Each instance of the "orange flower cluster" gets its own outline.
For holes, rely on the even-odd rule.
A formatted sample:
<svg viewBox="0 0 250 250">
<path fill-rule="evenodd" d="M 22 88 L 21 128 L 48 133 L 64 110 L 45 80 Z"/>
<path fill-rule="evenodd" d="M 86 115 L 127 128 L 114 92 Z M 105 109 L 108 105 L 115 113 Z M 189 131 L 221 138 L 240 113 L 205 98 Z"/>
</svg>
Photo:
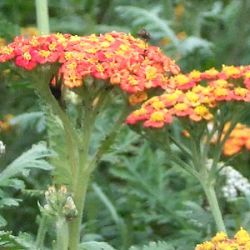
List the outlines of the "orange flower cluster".
<svg viewBox="0 0 250 250">
<path fill-rule="evenodd" d="M 3 132 L 1 131 L 5 132 L 9 131 L 11 128 L 12 127 L 11 120 L 13 117 L 13 115 L 9 114 L 8 114 L 4 116 L 2 120 L 0 120 L 0 132 Z"/>
<path fill-rule="evenodd" d="M 27 70 L 32 70 L 41 64 L 60 63 L 60 76 L 62 77 L 64 85 L 70 88 L 77 87 L 82 85 L 85 77 L 90 76 L 94 78 L 105 80 L 114 85 L 118 85 L 121 89 L 130 94 L 137 94 L 131 97 L 132 102 L 135 103 L 147 98 L 144 92 L 148 89 L 157 87 L 164 88 L 168 83 L 169 75 L 176 74 L 179 72 L 179 67 L 169 58 L 162 53 L 158 47 L 147 45 L 144 40 L 138 39 L 129 34 L 114 32 L 99 35 L 79 36 L 75 36 L 67 34 L 55 34 L 40 36 L 35 36 L 26 38 L 21 36 L 15 38 L 14 42 L 8 45 L 0 47 L 0 63 L 8 61 L 14 61 L 17 66 Z"/>
<path fill-rule="evenodd" d="M 222 250 L 237 250 L 235 249 L 244 250 L 249 250 L 250 248 L 250 235 L 247 231 L 242 228 L 234 235 L 233 239 L 229 239 L 227 235 L 223 232 L 218 233 L 213 237 L 211 241 L 207 241 L 203 243 L 196 246 L 195 250 Z"/>
<path fill-rule="evenodd" d="M 239 152 L 244 148 L 250 150 L 250 128 L 245 125 L 241 124 L 237 124 L 237 125 L 233 131 L 230 134 L 229 138 L 226 141 L 223 150 L 224 155 L 229 156 L 230 156 Z M 224 130 L 224 134 L 228 129 L 229 125 L 228 123 Z"/>
<path fill-rule="evenodd" d="M 165 91 L 162 95 L 153 97 L 142 104 L 141 108 L 133 112 L 127 119 L 127 124 L 135 124 L 138 122 L 143 121 L 143 127 L 149 127 L 160 128 L 167 124 L 171 124 L 174 117 L 187 117 L 193 121 L 210 120 L 213 118 L 213 109 L 222 103 L 232 101 L 250 102 L 250 66 L 243 66 L 239 67 L 231 66 L 223 66 L 222 70 L 218 71 L 213 68 L 203 72 L 193 71 L 188 74 L 179 74 L 170 78 L 169 83 L 165 89 Z"/>
</svg>

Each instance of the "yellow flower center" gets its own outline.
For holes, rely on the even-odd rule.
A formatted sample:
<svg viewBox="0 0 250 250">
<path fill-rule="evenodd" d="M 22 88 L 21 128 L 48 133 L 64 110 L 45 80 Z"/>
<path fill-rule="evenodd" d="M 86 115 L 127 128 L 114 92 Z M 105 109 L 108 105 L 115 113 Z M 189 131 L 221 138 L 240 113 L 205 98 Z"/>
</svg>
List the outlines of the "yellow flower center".
<svg viewBox="0 0 250 250">
<path fill-rule="evenodd" d="M 157 110 L 162 109 L 165 107 L 164 103 L 160 101 L 157 101 L 152 103 L 152 107 Z"/>
<path fill-rule="evenodd" d="M 50 54 L 50 51 L 45 50 L 41 50 L 40 52 L 39 50 L 39 54 L 43 57 L 47 58 Z"/>
<path fill-rule="evenodd" d="M 226 80 L 220 79 L 215 81 L 214 82 L 216 87 L 223 87 L 221 88 L 228 86 L 228 82 Z"/>
<path fill-rule="evenodd" d="M 31 60 L 31 56 L 29 52 L 25 52 L 23 55 L 23 58 L 26 60 Z"/>
<path fill-rule="evenodd" d="M 214 92 L 216 96 L 220 97 L 221 96 L 226 96 L 228 94 L 228 90 L 224 88 L 216 88 Z"/>
<path fill-rule="evenodd" d="M 195 93 L 190 91 L 186 93 L 186 96 L 189 101 L 193 102 L 197 102 L 199 100 L 199 96 Z"/>
<path fill-rule="evenodd" d="M 209 120 L 210 119 L 212 118 L 212 114 L 209 112 L 208 108 L 203 105 L 199 105 L 201 106 L 198 106 L 194 109 L 195 113 L 201 117 L 202 117 Z"/>
<path fill-rule="evenodd" d="M 143 115 L 147 113 L 146 109 L 142 108 L 137 110 L 136 110 L 132 113 L 136 116 L 140 116 Z"/>
<path fill-rule="evenodd" d="M 190 72 L 189 76 L 194 79 L 196 79 L 200 77 L 201 75 L 200 71 L 196 70 L 194 70 Z"/>
<path fill-rule="evenodd" d="M 156 77 L 157 69 L 156 68 L 151 66 L 147 66 L 146 69 L 146 78 L 147 80 L 151 80 L 155 78 Z"/>
<path fill-rule="evenodd" d="M 157 112 L 153 112 L 150 117 L 150 120 L 153 121 L 157 122 L 164 121 L 164 113 L 159 111 L 155 111 Z"/>
<path fill-rule="evenodd" d="M 234 89 L 235 94 L 240 96 L 244 97 L 248 94 L 248 90 L 244 88 L 240 87 L 238 87 Z"/>
<path fill-rule="evenodd" d="M 227 234 L 223 232 L 219 232 L 212 238 L 212 242 L 215 243 L 223 241 L 227 239 Z"/>
<path fill-rule="evenodd" d="M 223 66 L 223 67 L 222 71 L 227 75 L 225 76 L 230 77 L 232 76 L 240 73 L 240 70 L 234 66 Z"/>
<path fill-rule="evenodd" d="M 183 85 L 189 82 L 190 81 L 188 77 L 182 74 L 180 74 L 175 77 L 175 82 L 179 85 Z"/>
<path fill-rule="evenodd" d="M 205 71 L 206 74 L 210 76 L 214 76 L 219 73 L 218 72 L 215 68 L 212 68 L 210 69 Z"/>
<path fill-rule="evenodd" d="M 175 110 L 179 111 L 183 111 L 187 109 L 188 108 L 187 104 L 183 103 L 179 103 L 174 106 Z"/>
</svg>

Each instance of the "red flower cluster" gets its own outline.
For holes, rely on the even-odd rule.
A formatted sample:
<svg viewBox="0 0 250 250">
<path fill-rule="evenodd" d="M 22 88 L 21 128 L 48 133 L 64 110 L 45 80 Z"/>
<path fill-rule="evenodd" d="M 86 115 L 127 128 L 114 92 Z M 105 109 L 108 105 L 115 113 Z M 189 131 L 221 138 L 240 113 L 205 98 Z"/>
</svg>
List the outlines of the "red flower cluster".
<svg viewBox="0 0 250 250">
<path fill-rule="evenodd" d="M 250 66 L 243 66 L 239 67 L 231 66 L 223 66 L 222 70 L 218 71 L 213 68 L 204 72 L 194 71 L 186 75 L 182 74 L 174 76 L 170 79 L 165 91 L 162 95 L 151 98 L 142 104 L 141 108 L 133 112 L 127 119 L 127 124 L 135 124 L 140 121 L 143 121 L 143 127 L 151 127 L 160 128 L 167 124 L 171 123 L 174 117 L 187 117 L 193 121 L 208 120 L 213 119 L 213 109 L 218 105 L 224 102 L 235 101 L 250 102 Z"/>
<path fill-rule="evenodd" d="M 12 60 L 17 66 L 28 70 L 32 70 L 40 64 L 53 63 L 58 63 L 61 65 L 60 72 L 64 84 L 70 88 L 77 87 L 82 85 L 86 76 L 90 76 L 94 78 L 106 80 L 114 85 L 119 85 L 121 89 L 131 94 L 136 94 L 131 99 L 133 103 L 141 101 L 145 90 L 156 87 L 165 88 L 168 83 L 169 75 L 176 74 L 179 72 L 179 67 L 170 59 L 162 53 L 158 47 L 150 46 L 146 44 L 143 40 L 135 38 L 129 34 L 114 32 L 101 35 L 77 36 L 66 34 L 54 34 L 43 36 L 35 36 L 28 38 L 20 37 L 16 37 L 13 43 L 0 47 L 0 63 Z"/>
</svg>

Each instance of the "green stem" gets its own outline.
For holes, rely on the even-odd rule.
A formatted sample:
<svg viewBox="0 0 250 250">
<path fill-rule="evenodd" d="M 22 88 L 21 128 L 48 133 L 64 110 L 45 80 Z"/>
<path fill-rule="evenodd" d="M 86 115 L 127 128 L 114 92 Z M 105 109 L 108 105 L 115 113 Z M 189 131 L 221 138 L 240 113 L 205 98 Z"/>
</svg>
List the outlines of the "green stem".
<svg viewBox="0 0 250 250">
<path fill-rule="evenodd" d="M 86 171 L 82 171 L 82 172 L 79 176 L 76 191 L 75 189 L 74 198 L 75 204 L 78 212 L 78 216 L 73 220 L 69 223 L 69 246 L 68 250 L 77 250 L 80 239 L 80 229 L 82 220 L 84 205 L 88 186 L 90 174 Z"/>
<path fill-rule="evenodd" d="M 40 220 L 37 236 L 36 241 L 36 250 L 40 250 L 44 249 L 44 241 L 47 229 L 48 218 L 46 214 L 45 216 L 44 213 L 41 218 L 41 222 Z"/>
<path fill-rule="evenodd" d="M 85 119 L 85 123 L 83 129 L 84 133 L 83 134 L 83 139 L 80 145 L 80 167 L 78 170 L 73 191 L 73 195 L 76 207 L 78 212 L 78 216 L 71 222 L 69 224 L 69 250 L 77 250 L 80 239 L 80 229 L 83 213 L 84 206 L 89 179 L 91 173 L 88 162 L 89 150 L 91 135 L 94 126 L 95 120 L 91 111 L 90 107 L 86 107 Z"/>
<path fill-rule="evenodd" d="M 47 77 L 45 72 L 40 72 L 39 76 L 44 75 L 45 76 L 41 79 L 37 79 L 37 85 L 36 83 L 35 88 L 38 92 L 38 93 L 46 104 L 50 107 L 53 113 L 59 117 L 62 122 L 64 128 L 67 145 L 66 146 L 68 150 L 69 159 L 71 164 L 70 165 L 72 175 L 72 179 L 73 181 L 76 177 L 78 168 L 79 159 L 77 141 L 77 137 L 75 132 L 67 115 L 60 106 L 58 102 L 52 94 L 49 88 L 49 79 L 51 79 L 48 75 Z"/>
<path fill-rule="evenodd" d="M 202 180 L 201 183 L 205 192 L 213 216 L 217 227 L 217 230 L 220 231 L 226 232 L 226 230 L 222 215 L 218 202 L 218 201 L 214 187 L 215 186 L 211 183 L 204 183 Z"/>
<path fill-rule="evenodd" d="M 41 34 L 45 35 L 50 33 L 49 28 L 49 21 L 48 8 L 48 4 L 47 0 L 36 0 L 36 11 L 37 25 L 39 30 Z"/>
<path fill-rule="evenodd" d="M 56 241 L 55 250 L 68 250 L 68 245 L 69 241 L 68 236 L 68 224 L 64 217 L 59 217 L 56 222 Z"/>
</svg>

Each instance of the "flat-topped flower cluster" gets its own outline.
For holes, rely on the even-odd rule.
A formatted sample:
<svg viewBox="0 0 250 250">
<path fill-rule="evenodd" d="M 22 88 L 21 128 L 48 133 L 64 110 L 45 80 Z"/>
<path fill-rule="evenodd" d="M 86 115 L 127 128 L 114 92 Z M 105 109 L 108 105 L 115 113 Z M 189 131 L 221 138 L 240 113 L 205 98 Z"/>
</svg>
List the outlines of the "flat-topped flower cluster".
<svg viewBox="0 0 250 250">
<path fill-rule="evenodd" d="M 172 123 L 174 117 L 186 117 L 193 121 L 210 120 L 213 118 L 215 108 L 224 103 L 233 102 L 250 102 L 250 66 L 226 66 L 224 65 L 220 72 L 213 68 L 204 72 L 194 71 L 187 74 L 179 74 L 170 78 L 164 93 L 162 95 L 153 97 L 142 104 L 142 106 L 130 115 L 127 120 L 127 124 L 135 124 L 142 121 L 144 127 L 149 127 L 160 128 L 167 124 Z"/>
<path fill-rule="evenodd" d="M 212 241 L 207 241 L 203 243 L 196 246 L 195 250 L 237 250 L 235 249 L 242 250 L 249 250 L 250 248 L 250 235 L 247 231 L 242 228 L 234 235 L 233 239 L 228 238 L 227 234 L 223 232 L 220 232 L 215 235 L 211 240 Z"/>
<path fill-rule="evenodd" d="M 136 38 L 129 34 L 114 32 L 98 35 L 80 36 L 76 36 L 68 34 L 55 34 L 40 36 L 34 36 L 26 38 L 22 36 L 16 37 L 12 43 L 0 47 L 0 64 L 9 61 L 13 61 L 17 66 L 29 71 L 34 69 L 41 64 L 50 64 L 59 63 L 60 67 L 59 73 L 63 80 L 63 84 L 69 88 L 80 87 L 84 82 L 84 78 L 88 76 L 98 79 L 107 80 L 110 84 L 117 85 L 124 91 L 130 94 L 136 94 L 130 99 L 133 104 L 138 102 L 147 98 L 145 91 L 156 87 L 165 88 L 168 83 L 169 76 L 179 72 L 179 68 L 174 61 L 164 55 L 158 47 L 150 46 L 143 40 Z"/>
<path fill-rule="evenodd" d="M 234 129 L 233 129 L 225 143 L 223 150 L 223 152 L 225 155 L 230 156 L 240 152 L 241 150 L 245 149 L 250 150 L 250 128 L 243 124 L 239 123 L 239 125 L 238 123 Z M 229 127 L 229 124 L 227 124 L 224 129 L 224 134 L 226 133 Z"/>
</svg>

